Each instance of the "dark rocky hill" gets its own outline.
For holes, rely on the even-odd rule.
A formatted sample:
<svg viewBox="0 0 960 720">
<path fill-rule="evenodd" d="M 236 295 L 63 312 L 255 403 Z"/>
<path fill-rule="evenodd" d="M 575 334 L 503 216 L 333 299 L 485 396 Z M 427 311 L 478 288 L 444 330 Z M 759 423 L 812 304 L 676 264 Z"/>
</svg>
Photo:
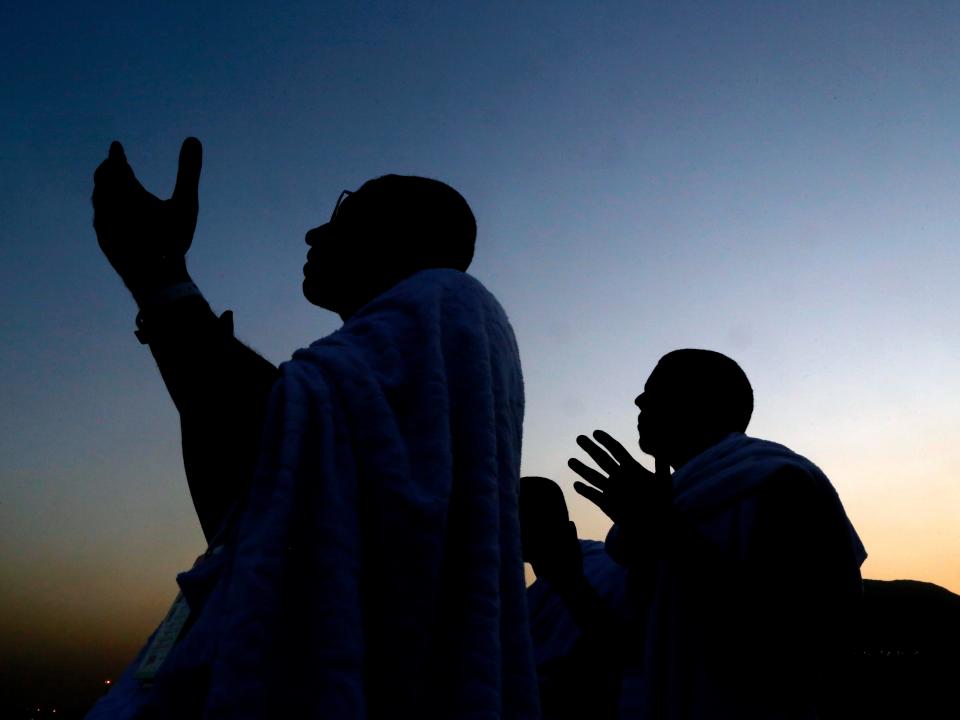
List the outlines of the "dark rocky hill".
<svg viewBox="0 0 960 720">
<path fill-rule="evenodd" d="M 856 649 L 850 660 L 846 679 L 841 680 L 842 692 L 826 717 L 865 718 L 898 718 L 911 719 L 960 717 L 960 596 L 934 584 L 909 580 L 883 581 L 865 580 L 862 612 L 856 632 Z"/>
<path fill-rule="evenodd" d="M 960 638 L 960 596 L 932 583 L 909 580 L 882 581 L 865 580 L 861 625 L 859 632 L 861 649 L 868 654 L 881 655 L 896 653 L 913 656 L 922 655 L 956 655 Z"/>
</svg>

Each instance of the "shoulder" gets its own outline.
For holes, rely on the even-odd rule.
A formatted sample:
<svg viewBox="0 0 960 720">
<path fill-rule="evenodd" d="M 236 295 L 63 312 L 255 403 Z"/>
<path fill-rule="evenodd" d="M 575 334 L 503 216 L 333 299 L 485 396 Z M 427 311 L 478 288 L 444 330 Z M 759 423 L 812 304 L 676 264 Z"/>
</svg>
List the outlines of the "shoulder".
<svg viewBox="0 0 960 720">
<path fill-rule="evenodd" d="M 765 443 L 773 448 L 771 452 L 771 466 L 766 480 L 758 486 L 755 492 L 756 498 L 760 506 L 768 510 L 799 508 L 815 512 L 842 512 L 842 508 L 836 491 L 826 474 L 813 462 L 783 446 L 772 443 Z"/>
<path fill-rule="evenodd" d="M 786 464 L 774 471 L 766 483 L 757 490 L 757 498 L 761 506 L 772 508 L 813 505 L 818 497 L 823 492 L 820 488 L 821 483 L 809 472 L 800 466 L 793 464 Z"/>
<path fill-rule="evenodd" d="M 822 481 L 799 465 L 787 464 L 776 470 L 763 485 L 759 486 L 755 493 L 758 527 L 761 532 L 774 533 L 794 532 L 799 528 L 811 528 L 830 514 L 831 508 L 824 490 Z"/>
<path fill-rule="evenodd" d="M 812 558 L 828 556 L 845 559 L 849 552 L 851 530 L 837 493 L 826 477 L 802 466 L 790 464 L 778 469 L 756 493 L 756 515 L 755 538 L 758 545 L 768 548 L 779 548 L 781 555 Z"/>
</svg>

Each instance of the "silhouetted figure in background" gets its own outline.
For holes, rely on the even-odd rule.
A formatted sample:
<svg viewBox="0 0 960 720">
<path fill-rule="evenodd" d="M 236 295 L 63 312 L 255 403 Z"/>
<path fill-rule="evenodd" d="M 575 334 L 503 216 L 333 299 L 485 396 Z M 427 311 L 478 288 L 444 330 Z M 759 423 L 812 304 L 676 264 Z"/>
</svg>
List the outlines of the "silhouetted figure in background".
<svg viewBox="0 0 960 720">
<path fill-rule="evenodd" d="M 661 358 L 637 400 L 639 447 L 655 458 L 656 472 L 646 470 L 614 439 L 600 430 L 576 440 L 600 468 L 600 472 L 573 458 L 569 464 L 589 484 L 575 483 L 575 489 L 600 507 L 614 522 L 602 553 L 584 543 L 584 573 L 608 605 L 623 613 L 629 628 L 623 635 L 624 678 L 620 702 L 621 717 L 662 718 L 816 718 L 819 708 L 832 708 L 839 662 L 853 641 L 854 619 L 863 592 L 859 568 L 866 555 L 829 480 L 814 464 L 782 446 L 743 435 L 753 410 L 752 388 L 740 367 L 728 357 L 706 350 L 677 350 Z M 559 642 L 542 628 L 544 615 L 556 611 L 535 585 L 530 589 L 532 624 L 539 660 L 544 656 L 539 644 Z M 558 634 L 567 633 L 561 617 Z"/>
<path fill-rule="evenodd" d="M 575 523 L 570 521 L 562 490 L 548 478 L 529 476 L 520 480 L 520 510 L 524 560 L 531 564 L 537 577 L 537 588 L 532 594 L 544 596 L 548 584 L 550 597 L 545 599 L 554 605 L 545 612 L 539 605 L 538 622 L 532 626 L 537 661 L 542 715 L 544 719 L 581 717 L 599 720 L 616 717 L 619 701 L 623 661 L 621 653 L 626 622 L 615 610 L 619 603 L 601 595 L 584 574 L 584 556 L 597 546 L 602 552 L 602 543 L 586 541 L 582 550 Z"/>
<path fill-rule="evenodd" d="M 161 202 L 138 184 L 118 142 L 95 173 L 94 222 L 100 246 L 139 303 L 138 338 L 148 343 L 181 417 L 185 468 L 194 502 L 210 548 L 193 569 L 177 577 L 183 596 L 113 691 L 92 710 L 91 717 L 423 717 L 534 717 L 537 713 L 536 681 L 527 623 L 517 503 L 523 398 L 522 374 L 512 329 L 497 301 L 465 271 L 472 260 L 476 227 L 470 207 L 453 188 L 432 179 L 389 175 L 366 182 L 356 193 L 343 192 L 329 222 L 308 232 L 303 291 L 309 302 L 339 313 L 345 325 L 276 368 L 233 338 L 231 316 L 215 316 L 187 273 L 185 258 L 196 224 L 202 147 L 190 138 L 183 145 L 174 197 Z"/>
</svg>

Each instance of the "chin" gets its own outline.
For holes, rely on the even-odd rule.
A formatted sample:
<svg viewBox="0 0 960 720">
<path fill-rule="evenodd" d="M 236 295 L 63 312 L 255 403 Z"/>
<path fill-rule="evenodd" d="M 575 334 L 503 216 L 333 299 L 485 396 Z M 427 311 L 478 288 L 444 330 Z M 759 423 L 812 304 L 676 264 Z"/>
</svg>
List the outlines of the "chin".
<svg viewBox="0 0 960 720">
<path fill-rule="evenodd" d="M 307 301 L 316 306 L 335 312 L 337 311 L 331 299 L 325 296 L 323 292 L 317 287 L 318 283 L 314 280 L 305 277 L 302 283 L 302 292 Z"/>
<path fill-rule="evenodd" d="M 656 443 L 651 441 L 649 438 L 641 434 L 638 440 L 638 445 L 641 451 L 650 456 L 656 457 L 657 453 Z"/>
</svg>

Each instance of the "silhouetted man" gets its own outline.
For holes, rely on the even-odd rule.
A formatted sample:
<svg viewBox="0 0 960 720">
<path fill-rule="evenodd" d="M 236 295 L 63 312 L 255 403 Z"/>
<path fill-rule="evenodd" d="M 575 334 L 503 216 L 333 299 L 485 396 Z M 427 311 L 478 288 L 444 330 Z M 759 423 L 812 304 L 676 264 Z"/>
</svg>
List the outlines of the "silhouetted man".
<svg viewBox="0 0 960 720">
<path fill-rule="evenodd" d="M 744 435 L 753 409 L 753 391 L 742 369 L 728 357 L 706 350 L 677 350 L 661 358 L 637 400 L 639 447 L 655 458 L 656 472 L 647 471 L 614 439 L 602 431 L 576 439 L 601 470 L 571 458 L 569 466 L 590 484 L 575 483 L 575 489 L 600 507 L 614 522 L 603 554 L 584 545 L 584 574 L 602 601 L 596 612 L 619 612 L 628 624 L 620 654 L 625 673 L 619 702 L 621 717 L 666 718 L 811 718 L 830 703 L 837 662 L 845 647 L 862 590 L 859 568 L 866 555 L 827 477 L 811 462 L 780 445 Z M 548 600 L 533 596 L 532 607 L 535 638 Z"/>
<path fill-rule="evenodd" d="M 91 713 L 91 717 L 351 718 L 370 717 L 535 717 L 538 710 L 524 596 L 517 504 L 523 389 L 518 353 L 510 325 L 498 302 L 465 271 L 473 256 L 476 225 L 470 207 L 453 188 L 432 179 L 387 175 L 340 196 L 330 221 L 308 232 L 303 291 L 309 302 L 340 314 L 345 325 L 276 368 L 233 338 L 231 315 L 215 316 L 187 273 L 185 258 L 196 225 L 201 154 L 200 142 L 189 138 L 183 145 L 173 198 L 162 202 L 140 187 L 118 142 L 95 173 L 94 223 L 101 248 L 139 303 L 137 335 L 149 345 L 181 417 L 185 468 L 198 516 L 210 546 L 193 569 L 178 576 L 182 595 L 118 685 Z"/>
</svg>

